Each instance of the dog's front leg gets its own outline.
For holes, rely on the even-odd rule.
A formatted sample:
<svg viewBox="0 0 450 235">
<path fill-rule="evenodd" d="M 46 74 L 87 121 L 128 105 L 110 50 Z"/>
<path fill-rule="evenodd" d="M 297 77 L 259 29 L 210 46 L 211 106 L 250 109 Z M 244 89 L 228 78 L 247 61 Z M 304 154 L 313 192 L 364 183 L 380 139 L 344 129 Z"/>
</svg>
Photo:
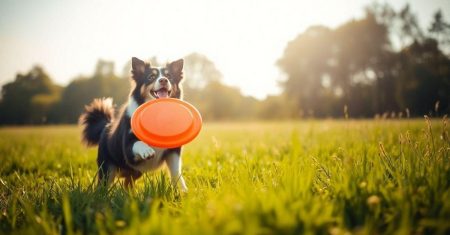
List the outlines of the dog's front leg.
<svg viewBox="0 0 450 235">
<path fill-rule="evenodd" d="M 135 161 L 143 160 L 147 160 L 155 157 L 155 150 L 151 147 L 149 146 L 145 143 L 141 141 L 137 141 L 133 143 L 132 148 L 132 152 L 135 158 Z"/>
<path fill-rule="evenodd" d="M 165 160 L 170 172 L 172 184 L 177 187 L 177 183 L 180 183 L 181 189 L 183 192 L 187 192 L 188 190 L 183 177 L 181 173 L 181 169 L 182 165 L 181 158 L 180 154 L 177 152 L 172 152 L 167 155 Z"/>
<path fill-rule="evenodd" d="M 131 130 L 125 137 L 123 143 L 126 150 L 125 154 L 131 163 L 135 163 L 139 162 L 143 160 L 147 160 L 153 158 L 156 154 L 154 149 L 138 139 L 137 138 Z"/>
</svg>

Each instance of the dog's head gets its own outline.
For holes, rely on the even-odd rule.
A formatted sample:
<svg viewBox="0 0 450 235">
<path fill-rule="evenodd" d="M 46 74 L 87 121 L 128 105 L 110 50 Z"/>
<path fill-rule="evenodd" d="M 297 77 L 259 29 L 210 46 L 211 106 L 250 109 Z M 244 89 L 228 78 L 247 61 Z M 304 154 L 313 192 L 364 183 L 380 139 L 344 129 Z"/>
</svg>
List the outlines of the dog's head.
<svg viewBox="0 0 450 235">
<path fill-rule="evenodd" d="M 176 98 L 181 99 L 182 95 L 181 87 L 180 83 L 183 78 L 182 70 L 184 61 L 182 59 L 169 63 L 164 67 L 153 67 L 149 64 L 137 58 L 133 57 L 132 60 L 132 77 L 135 82 L 135 87 L 132 93 L 133 98 L 139 103 L 143 103 L 150 100 L 161 98 Z"/>
</svg>

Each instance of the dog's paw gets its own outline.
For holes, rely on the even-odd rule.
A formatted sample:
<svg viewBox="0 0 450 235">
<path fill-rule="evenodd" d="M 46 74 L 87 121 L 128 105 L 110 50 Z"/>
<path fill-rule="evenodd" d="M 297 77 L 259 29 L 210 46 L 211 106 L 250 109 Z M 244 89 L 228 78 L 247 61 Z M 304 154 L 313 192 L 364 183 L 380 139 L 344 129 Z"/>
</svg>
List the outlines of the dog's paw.
<svg viewBox="0 0 450 235">
<path fill-rule="evenodd" d="M 155 155 L 155 150 L 143 142 L 142 141 L 138 141 L 136 142 L 135 142 L 132 148 L 133 154 L 137 157 L 142 159 L 143 160 L 147 160 L 154 157 Z"/>
</svg>

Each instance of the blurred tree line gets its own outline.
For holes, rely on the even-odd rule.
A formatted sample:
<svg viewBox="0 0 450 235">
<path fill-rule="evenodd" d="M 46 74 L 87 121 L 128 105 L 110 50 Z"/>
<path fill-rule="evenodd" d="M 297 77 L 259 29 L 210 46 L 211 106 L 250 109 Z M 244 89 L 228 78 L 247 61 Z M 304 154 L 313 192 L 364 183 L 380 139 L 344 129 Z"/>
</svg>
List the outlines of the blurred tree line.
<svg viewBox="0 0 450 235">
<path fill-rule="evenodd" d="M 195 53 L 186 56 L 184 70 L 185 80 L 183 85 L 185 99 L 197 107 L 205 120 L 258 119 L 289 119 L 303 117 L 344 117 L 344 112 L 352 117 L 372 117 L 376 115 L 421 115 L 425 114 L 442 115 L 450 112 L 450 24 L 445 21 L 441 11 L 436 12 L 429 27 L 425 30 L 420 27 L 408 4 L 397 12 L 387 5 L 374 4 L 366 9 L 365 18 L 350 21 L 334 29 L 321 26 L 313 26 L 287 44 L 283 55 L 276 63 L 286 75 L 286 79 L 280 82 L 284 92 L 277 96 L 270 96 L 261 101 L 250 97 L 243 96 L 239 89 L 222 83 L 222 74 L 206 56 Z M 92 75 L 77 77 L 65 87 L 57 86 L 40 66 L 35 66 L 27 74 L 18 74 L 14 81 L 4 85 L 1 92 L 0 105 L 0 124 L 75 123 L 86 105 L 93 99 L 99 97 L 113 97 L 114 103 L 118 106 L 126 102 L 130 89 L 129 75 L 131 67 L 130 62 L 125 66 L 121 75 L 115 74 L 114 62 L 99 60 Z M 149 59 L 153 65 L 163 65 L 154 57 Z"/>
<path fill-rule="evenodd" d="M 92 75 L 88 76 L 78 76 L 65 87 L 58 86 L 50 78 L 43 68 L 35 66 L 27 74 L 18 74 L 13 82 L 8 83 L 3 86 L 0 104 L 0 124 L 13 124 L 17 125 L 28 124 L 76 123 L 85 106 L 95 98 L 102 97 L 112 97 L 115 105 L 119 107 L 127 101 L 131 87 L 130 79 L 131 61 L 125 65 L 122 75 L 116 75 L 113 62 L 99 60 Z M 238 88 L 228 86 L 222 83 L 222 75 L 213 62 L 203 55 L 193 53 L 185 57 L 185 68 L 184 72 L 185 80 L 183 84 L 185 99 L 197 107 L 201 112 L 204 120 L 252 119 L 257 117 L 259 101 L 251 97 L 244 97 Z M 148 59 L 153 66 L 163 66 L 156 57 Z"/>
<path fill-rule="evenodd" d="M 441 11 L 436 12 L 429 28 L 425 31 L 420 27 L 408 4 L 397 12 L 388 5 L 374 4 L 366 9 L 366 15 L 363 19 L 353 20 L 333 29 L 322 26 L 311 27 L 288 44 L 282 57 L 276 63 L 287 76 L 286 80 L 282 82 L 285 97 L 293 98 L 295 110 L 299 116 L 330 117 L 343 117 L 344 107 L 351 117 L 372 117 L 377 114 L 390 113 L 397 115 L 401 112 L 410 115 L 438 114 L 449 113 L 450 91 L 450 64 L 449 55 L 444 53 L 448 48 L 450 41 L 450 25 L 444 21 Z"/>
</svg>

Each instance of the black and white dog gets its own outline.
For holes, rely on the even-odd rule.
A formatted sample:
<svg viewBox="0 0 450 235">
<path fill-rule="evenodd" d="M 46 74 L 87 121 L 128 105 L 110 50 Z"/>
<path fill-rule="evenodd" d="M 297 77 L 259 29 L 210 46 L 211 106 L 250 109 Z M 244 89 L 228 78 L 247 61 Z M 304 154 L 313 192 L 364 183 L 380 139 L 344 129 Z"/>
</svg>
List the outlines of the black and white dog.
<svg viewBox="0 0 450 235">
<path fill-rule="evenodd" d="M 99 182 L 108 185 L 114 180 L 116 176 L 125 177 L 125 186 L 132 186 L 135 180 L 139 178 L 144 172 L 158 169 L 165 162 L 170 172 L 173 185 L 180 183 L 182 191 L 188 191 L 181 172 L 181 147 L 170 149 L 165 149 L 149 146 L 136 138 L 131 129 L 130 119 L 137 108 L 142 104 L 150 100 L 168 97 L 182 99 L 182 89 L 180 83 L 183 78 L 183 60 L 181 59 L 167 64 L 166 67 L 153 67 L 149 64 L 133 56 L 132 61 L 132 80 L 133 86 L 128 101 L 119 112 L 116 119 L 111 98 L 95 99 L 90 105 L 86 106 L 85 111 L 80 118 L 80 122 L 83 127 L 83 141 L 89 146 L 93 146 L 98 145 L 98 153 L 97 162 L 99 170 L 98 175 Z"/>
</svg>

